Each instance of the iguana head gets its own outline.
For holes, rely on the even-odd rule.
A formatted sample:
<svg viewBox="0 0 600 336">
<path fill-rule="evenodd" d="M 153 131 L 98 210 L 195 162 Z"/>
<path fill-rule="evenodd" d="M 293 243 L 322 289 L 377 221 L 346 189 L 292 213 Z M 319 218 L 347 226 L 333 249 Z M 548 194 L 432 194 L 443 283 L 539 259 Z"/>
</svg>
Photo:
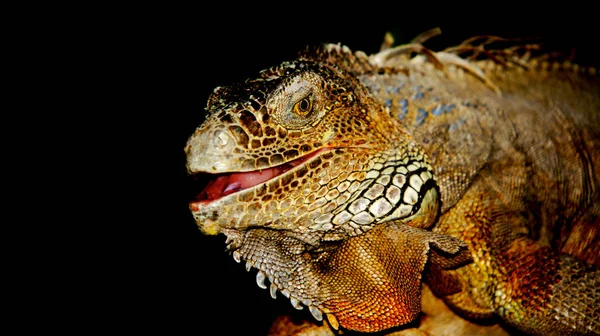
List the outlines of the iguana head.
<svg viewBox="0 0 600 336">
<path fill-rule="evenodd" d="M 248 267 L 258 267 L 257 279 L 258 285 L 265 288 L 264 279 L 270 280 L 272 296 L 279 290 L 299 309 L 303 303 L 319 321 L 325 312 L 334 327 L 338 324 L 351 330 L 374 331 L 409 322 L 419 311 L 419 282 L 431 238 L 424 238 L 413 246 L 396 245 L 403 235 L 380 223 L 408 223 L 413 227 L 425 228 L 431 225 L 438 214 L 439 204 L 437 187 L 425 155 L 398 121 L 389 115 L 389 110 L 374 99 L 356 77 L 357 72 L 373 71 L 366 57 L 335 45 L 328 45 L 302 53 L 298 59 L 261 71 L 257 77 L 235 85 L 217 88 L 208 100 L 206 120 L 190 138 L 185 148 L 189 173 L 208 182 L 189 205 L 199 227 L 206 234 L 226 234 L 229 250 L 237 261 L 245 260 Z M 414 272 L 415 276 L 401 286 L 403 273 Z M 397 255 L 404 253 L 411 262 L 401 262 Z M 404 268 L 394 274 L 387 274 L 398 267 Z M 410 265 L 413 261 L 417 264 L 413 270 Z"/>
</svg>

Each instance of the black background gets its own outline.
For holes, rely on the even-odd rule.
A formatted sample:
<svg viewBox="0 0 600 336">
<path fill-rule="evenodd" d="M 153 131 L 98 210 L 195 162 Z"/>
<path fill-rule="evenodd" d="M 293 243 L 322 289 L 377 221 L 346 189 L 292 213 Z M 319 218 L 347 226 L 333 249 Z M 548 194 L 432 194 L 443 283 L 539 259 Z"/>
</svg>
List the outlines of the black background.
<svg viewBox="0 0 600 336">
<path fill-rule="evenodd" d="M 243 264 L 237 264 L 225 251 L 225 236 L 204 236 L 199 232 L 187 207 L 190 191 L 185 169 L 184 146 L 187 138 L 202 120 L 207 97 L 215 87 L 242 80 L 262 69 L 293 58 L 305 45 L 323 42 L 340 42 L 355 50 L 363 50 L 368 54 L 377 52 L 386 31 L 394 32 L 397 44 L 405 43 L 418 34 L 433 27 L 441 27 L 443 33 L 426 44 L 433 49 L 453 45 L 473 35 L 488 34 L 509 37 L 538 37 L 547 42 L 552 49 L 569 50 L 572 46 L 583 64 L 597 63 L 593 42 L 597 37 L 591 10 L 534 10 L 525 10 L 517 6 L 500 5 L 445 9 L 425 3 L 419 8 L 347 8 L 351 13 L 327 12 L 305 5 L 275 13 L 255 12 L 251 6 L 241 9 L 225 3 L 216 7 L 170 9 L 162 12 L 161 8 L 136 14 L 144 17 L 122 34 L 122 48 L 137 51 L 127 62 L 135 71 L 130 75 L 147 90 L 139 96 L 140 103 L 128 106 L 128 113 L 136 119 L 126 132 L 136 133 L 132 143 L 126 143 L 125 159 L 135 164 L 129 176 L 135 192 L 131 202 L 123 204 L 124 210 L 133 215 L 122 223 L 134 228 L 133 235 L 123 240 L 130 252 L 122 269 L 114 269 L 109 276 L 123 294 L 111 303 L 115 312 L 106 318 L 132 321 L 135 329 L 159 330 L 173 334 L 265 334 L 276 314 L 296 311 L 281 294 L 276 301 L 255 283 L 255 271 L 246 272 Z M 221 332 L 208 332 L 209 328 L 217 328 Z M 306 309 L 300 313 L 310 316 Z"/>
</svg>

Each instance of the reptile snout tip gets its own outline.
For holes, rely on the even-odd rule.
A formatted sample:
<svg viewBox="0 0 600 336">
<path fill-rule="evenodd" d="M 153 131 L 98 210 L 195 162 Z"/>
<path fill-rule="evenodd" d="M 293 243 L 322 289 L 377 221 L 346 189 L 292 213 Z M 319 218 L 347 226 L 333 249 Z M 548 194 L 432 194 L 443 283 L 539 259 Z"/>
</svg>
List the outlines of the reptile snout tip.
<svg viewBox="0 0 600 336">
<path fill-rule="evenodd" d="M 193 135 L 188 142 L 185 148 L 187 156 L 187 161 L 188 171 L 192 173 L 200 171 L 210 172 L 217 171 L 227 168 L 227 158 L 230 157 L 237 144 L 231 133 L 225 129 L 216 129 L 216 130 L 200 132 Z"/>
</svg>

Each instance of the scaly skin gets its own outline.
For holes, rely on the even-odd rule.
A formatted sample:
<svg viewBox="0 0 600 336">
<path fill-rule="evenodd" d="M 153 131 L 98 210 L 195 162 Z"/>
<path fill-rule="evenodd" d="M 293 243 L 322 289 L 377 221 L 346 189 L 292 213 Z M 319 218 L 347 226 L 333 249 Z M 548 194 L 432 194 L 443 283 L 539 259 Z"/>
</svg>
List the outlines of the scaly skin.
<svg viewBox="0 0 600 336">
<path fill-rule="evenodd" d="M 494 61 L 468 61 L 448 52 L 433 53 L 417 45 L 386 50 L 370 57 L 337 45 L 325 45 L 302 52 L 297 59 L 262 71 L 258 77 L 232 86 L 217 88 L 208 100 L 206 121 L 191 136 L 186 147 L 188 172 L 214 180 L 189 206 L 200 228 L 206 234 L 225 233 L 233 258 L 257 269 L 257 283 L 263 288 L 268 278 L 273 298 L 278 290 L 300 309 L 305 305 L 319 322 L 326 317 L 330 328 L 368 332 L 387 330 L 415 321 L 421 311 L 421 286 L 423 281 L 457 313 L 467 318 L 500 317 L 504 323 L 523 332 L 542 335 L 600 334 L 600 243 L 600 112 L 599 80 L 594 70 L 581 69 L 565 64 L 552 66 L 526 56 L 517 57 L 513 49 L 495 53 Z M 408 57 L 401 51 L 412 48 L 427 56 Z"/>
</svg>

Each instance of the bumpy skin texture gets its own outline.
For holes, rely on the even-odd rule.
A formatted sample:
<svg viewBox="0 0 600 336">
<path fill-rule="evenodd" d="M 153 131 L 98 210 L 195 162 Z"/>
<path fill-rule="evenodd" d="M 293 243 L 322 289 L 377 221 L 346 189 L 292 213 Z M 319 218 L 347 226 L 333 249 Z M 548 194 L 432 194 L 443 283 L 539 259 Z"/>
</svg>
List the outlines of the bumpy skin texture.
<svg viewBox="0 0 600 336">
<path fill-rule="evenodd" d="M 414 44 L 412 48 L 424 54 L 409 59 L 400 47 L 369 56 L 337 45 L 324 45 L 304 51 L 296 59 L 262 71 L 257 78 L 215 90 L 207 103 L 208 118 L 189 139 L 186 149 L 189 173 L 211 181 L 189 205 L 200 229 L 206 234 L 225 234 L 234 260 L 258 269 L 257 284 L 265 289 L 267 278 L 273 298 L 279 290 L 297 308 L 307 307 L 317 321 L 328 320 L 319 333 L 329 328 L 365 332 L 384 331 L 413 322 L 420 316 L 422 282 L 456 312 L 467 318 L 498 317 L 513 330 L 542 335 L 600 334 L 600 192 L 600 81 L 595 71 L 564 64 L 549 64 L 510 49 L 492 54 L 493 60 L 467 61 L 449 52 L 434 53 Z"/>
</svg>

